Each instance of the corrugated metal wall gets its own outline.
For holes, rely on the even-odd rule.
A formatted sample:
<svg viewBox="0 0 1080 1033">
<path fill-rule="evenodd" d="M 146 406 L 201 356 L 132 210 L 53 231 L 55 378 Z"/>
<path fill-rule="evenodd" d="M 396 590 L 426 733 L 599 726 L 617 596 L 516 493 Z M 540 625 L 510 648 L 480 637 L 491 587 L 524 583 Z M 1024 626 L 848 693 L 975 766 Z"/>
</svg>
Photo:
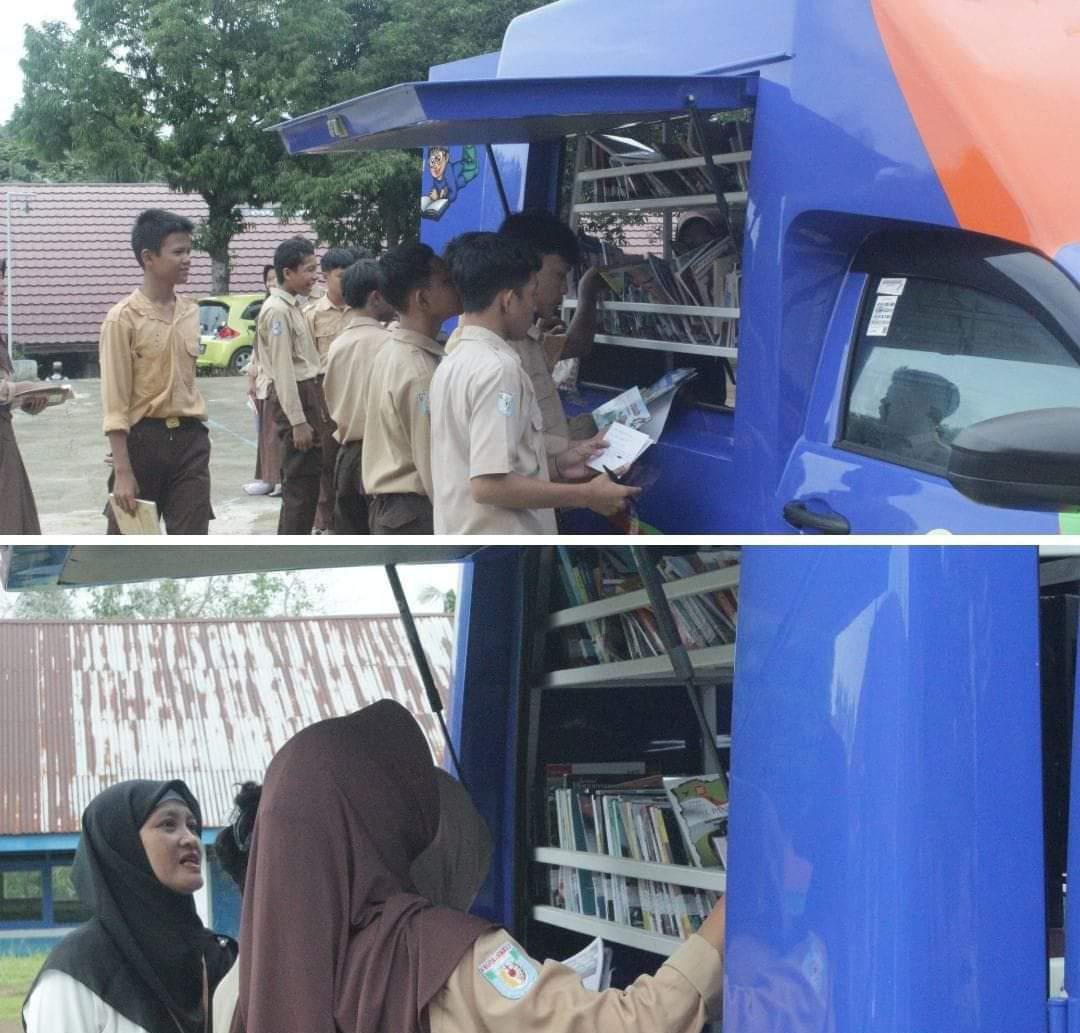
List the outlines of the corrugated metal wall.
<svg viewBox="0 0 1080 1033">
<path fill-rule="evenodd" d="M 0 621 L 0 835 L 77 832 L 82 809 L 95 794 L 112 783 L 129 778 L 184 778 L 201 802 L 207 826 L 223 825 L 231 808 L 236 782 L 261 779 L 272 754 L 297 730 L 323 718 L 342 715 L 382 698 L 395 698 L 416 715 L 437 758 L 442 758 L 442 734 L 429 708 L 400 622 L 392 616 L 234 621 L 68 622 Z M 446 699 L 452 660 L 453 619 L 440 616 L 416 618 L 436 684 Z"/>
</svg>

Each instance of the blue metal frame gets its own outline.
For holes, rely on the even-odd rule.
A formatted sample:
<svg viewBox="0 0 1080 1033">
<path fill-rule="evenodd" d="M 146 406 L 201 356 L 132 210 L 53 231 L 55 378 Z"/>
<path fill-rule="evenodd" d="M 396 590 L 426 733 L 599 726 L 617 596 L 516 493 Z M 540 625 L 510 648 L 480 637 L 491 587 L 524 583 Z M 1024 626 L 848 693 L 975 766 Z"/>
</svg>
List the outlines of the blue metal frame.
<svg viewBox="0 0 1080 1033">
<path fill-rule="evenodd" d="M 0 921 L 0 931 L 13 930 L 63 929 L 73 927 L 81 923 L 75 922 L 64 923 L 55 921 L 54 912 L 51 873 L 55 867 L 70 867 L 74 857 L 60 858 L 38 857 L 19 861 L 0 859 L 0 875 L 9 871 L 29 872 L 40 871 L 42 878 L 42 918 L 36 920 Z"/>
<path fill-rule="evenodd" d="M 464 564 L 459 608 L 451 712 L 451 733 L 463 765 L 463 775 L 473 799 L 491 829 L 495 850 L 489 875 L 472 908 L 478 914 L 510 928 L 515 914 L 515 885 L 518 766 L 518 713 L 523 632 L 522 611 L 525 589 L 521 566 L 522 554 L 519 548 L 491 547 Z"/>
<path fill-rule="evenodd" d="M 894 1033 L 911 1030 L 975 1033 L 1045 1028 L 1046 961 L 1043 877 L 1037 551 L 1033 548 L 862 547 L 855 549 L 749 547 L 743 551 L 734 698 L 725 1031 L 732 1033 L 768 1028 L 833 1030 L 837 1033 Z"/>
</svg>

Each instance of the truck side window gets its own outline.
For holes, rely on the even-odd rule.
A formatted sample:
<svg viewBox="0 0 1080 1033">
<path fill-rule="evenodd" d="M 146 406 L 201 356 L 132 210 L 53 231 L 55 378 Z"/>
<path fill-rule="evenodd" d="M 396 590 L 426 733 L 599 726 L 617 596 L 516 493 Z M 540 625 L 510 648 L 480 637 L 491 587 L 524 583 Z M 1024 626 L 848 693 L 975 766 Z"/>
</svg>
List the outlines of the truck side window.
<svg viewBox="0 0 1080 1033">
<path fill-rule="evenodd" d="M 1076 346 L 1021 306 L 974 287 L 932 279 L 870 276 L 860 323 L 840 443 L 905 465 L 940 472 L 947 468 L 952 440 L 961 429 L 989 418 L 1027 410 L 1075 406 L 1080 398 L 1080 356 Z"/>
</svg>

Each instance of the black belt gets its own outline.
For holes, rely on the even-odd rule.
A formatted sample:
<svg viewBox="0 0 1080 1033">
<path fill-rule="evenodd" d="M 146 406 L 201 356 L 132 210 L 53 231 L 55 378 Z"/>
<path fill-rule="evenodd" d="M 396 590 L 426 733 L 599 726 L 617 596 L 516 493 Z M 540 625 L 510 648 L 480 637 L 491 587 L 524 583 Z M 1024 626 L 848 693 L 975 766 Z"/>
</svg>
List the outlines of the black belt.
<svg viewBox="0 0 1080 1033">
<path fill-rule="evenodd" d="M 186 416 L 176 417 L 160 418 L 144 417 L 135 424 L 146 422 L 163 425 L 169 429 L 175 429 L 182 426 L 205 426 L 205 421 L 199 418 Z"/>
</svg>

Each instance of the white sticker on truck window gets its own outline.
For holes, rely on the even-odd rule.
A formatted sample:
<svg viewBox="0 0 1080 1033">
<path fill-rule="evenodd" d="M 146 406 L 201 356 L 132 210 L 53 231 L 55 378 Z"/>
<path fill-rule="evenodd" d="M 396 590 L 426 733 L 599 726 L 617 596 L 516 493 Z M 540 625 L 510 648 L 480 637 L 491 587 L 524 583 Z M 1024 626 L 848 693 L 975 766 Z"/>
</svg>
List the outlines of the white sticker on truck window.
<svg viewBox="0 0 1080 1033">
<path fill-rule="evenodd" d="M 898 296 L 903 294 L 906 284 L 906 278 L 886 278 L 880 280 L 877 287 L 877 294 L 882 295 L 893 295 Z"/>
<path fill-rule="evenodd" d="M 895 295 L 879 295 L 876 299 L 866 332 L 867 337 L 884 337 L 888 335 L 889 330 L 898 299 Z"/>
</svg>

